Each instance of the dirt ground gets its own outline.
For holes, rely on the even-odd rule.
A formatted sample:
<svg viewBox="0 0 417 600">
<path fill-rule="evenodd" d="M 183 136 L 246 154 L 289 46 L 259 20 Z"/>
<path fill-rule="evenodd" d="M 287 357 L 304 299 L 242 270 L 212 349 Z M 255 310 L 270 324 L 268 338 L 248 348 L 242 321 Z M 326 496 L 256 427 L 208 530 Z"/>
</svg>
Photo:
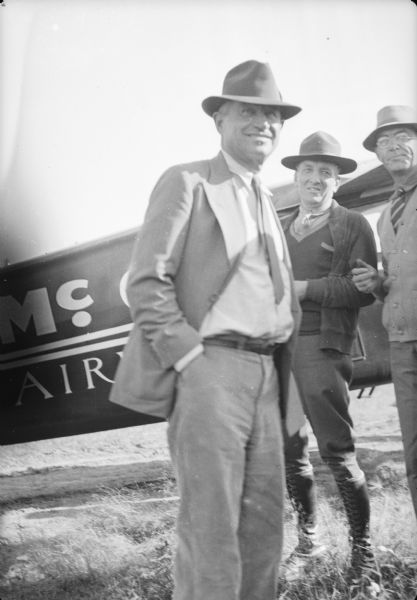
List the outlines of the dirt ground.
<svg viewBox="0 0 417 600">
<path fill-rule="evenodd" d="M 148 425 L 7 446 L 0 447 L 0 500 L 8 501 L 45 495 L 51 495 L 93 489 L 101 486 L 122 485 L 136 480 L 156 479 L 171 471 L 166 441 L 166 422 Z M 404 473 L 402 446 L 396 406 L 392 385 L 377 386 L 370 397 L 367 389 L 359 399 L 357 391 L 351 392 L 351 410 L 357 436 L 357 452 L 364 469 L 371 478 L 377 473 L 379 478 L 391 476 L 394 469 L 399 480 Z M 318 460 L 314 436 L 310 437 L 313 460 Z"/>
<path fill-rule="evenodd" d="M 149 425 L 0 447 L 0 544 L 23 546 L 40 536 L 44 539 L 62 533 L 63 528 L 72 528 L 76 519 L 85 519 L 108 501 L 108 493 L 114 494 L 125 485 L 124 492 L 128 492 L 138 512 L 149 503 L 166 502 L 176 504 L 178 499 L 166 442 L 166 423 Z M 386 485 L 406 489 L 405 473 L 399 424 L 392 385 L 377 387 L 370 397 L 367 391 L 359 399 L 358 392 L 351 392 L 351 411 L 356 427 L 358 456 L 370 486 L 382 488 Z M 330 494 L 337 491 L 327 468 L 321 463 L 313 435 L 311 438 L 311 456 L 318 484 Z M 40 573 L 33 570 L 26 554 L 19 555 L 3 579 L 3 583 L 14 577 L 34 582 Z M 404 509 L 410 514 L 410 523 L 413 523 L 411 502 Z"/>
</svg>

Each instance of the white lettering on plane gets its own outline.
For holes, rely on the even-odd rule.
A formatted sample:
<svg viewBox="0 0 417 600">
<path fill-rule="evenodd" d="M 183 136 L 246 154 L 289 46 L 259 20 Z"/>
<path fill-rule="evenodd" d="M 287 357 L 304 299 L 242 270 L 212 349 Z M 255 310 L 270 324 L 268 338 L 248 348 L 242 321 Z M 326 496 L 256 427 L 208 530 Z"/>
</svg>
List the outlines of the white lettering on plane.
<svg viewBox="0 0 417 600">
<path fill-rule="evenodd" d="M 102 372 L 103 362 L 99 357 L 90 357 L 81 361 L 83 366 L 82 373 L 86 386 L 87 390 L 95 389 L 98 378 L 111 384 L 114 381 Z M 54 394 L 46 388 L 45 383 L 33 375 L 30 371 L 26 371 L 24 375 L 15 406 L 22 406 L 26 391 L 36 388 L 39 392 L 45 400 L 54 398 Z M 60 395 L 63 393 L 67 395 L 73 394 L 70 379 L 66 363 L 63 363 L 59 365 L 59 370 L 53 378 L 54 384 L 59 383 L 61 388 L 56 393 Z M 79 385 L 80 379 L 80 373 L 72 375 Z M 122 352 L 115 353 L 121 357 Z M 49 371 L 48 379 L 51 379 Z"/>
</svg>

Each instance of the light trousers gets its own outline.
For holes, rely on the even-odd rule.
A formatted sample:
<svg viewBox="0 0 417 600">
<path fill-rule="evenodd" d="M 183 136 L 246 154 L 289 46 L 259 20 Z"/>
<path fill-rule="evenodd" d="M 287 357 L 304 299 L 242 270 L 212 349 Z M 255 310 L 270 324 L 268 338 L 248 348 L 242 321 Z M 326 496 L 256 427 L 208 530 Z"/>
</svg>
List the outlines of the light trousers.
<svg viewBox="0 0 417 600">
<path fill-rule="evenodd" d="M 177 548 L 174 572 L 174 600 L 274 600 L 276 596 L 277 571 L 282 551 L 284 480 L 282 437 L 277 374 L 272 357 L 245 351 L 207 345 L 203 354 L 190 363 L 178 376 L 176 405 L 169 421 L 168 442 L 180 492 L 180 504 L 177 525 Z"/>
<path fill-rule="evenodd" d="M 412 500 L 415 513 L 417 518 L 417 341 L 412 341 L 408 342 L 390 342 L 391 365 L 392 375 L 403 442 L 407 477 Z"/>
</svg>

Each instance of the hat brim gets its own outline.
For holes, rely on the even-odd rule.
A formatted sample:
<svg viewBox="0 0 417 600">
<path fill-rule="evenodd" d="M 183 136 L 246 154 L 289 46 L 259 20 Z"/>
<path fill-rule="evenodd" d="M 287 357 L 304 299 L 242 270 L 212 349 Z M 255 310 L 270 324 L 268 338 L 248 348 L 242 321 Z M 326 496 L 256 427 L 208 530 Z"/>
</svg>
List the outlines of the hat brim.
<svg viewBox="0 0 417 600">
<path fill-rule="evenodd" d="M 357 163 L 355 160 L 334 155 L 324 154 L 310 154 L 306 155 L 297 155 L 285 157 L 281 160 L 281 163 L 288 168 L 295 170 L 301 162 L 310 160 L 313 161 L 327 162 L 338 165 L 340 174 L 345 174 L 353 172 L 357 167 Z"/>
<path fill-rule="evenodd" d="M 262 98 L 254 96 L 245 96 L 224 95 L 220 96 L 211 96 L 204 99 L 202 105 L 203 111 L 211 117 L 220 107 L 225 101 L 232 101 L 269 106 L 276 106 L 280 111 L 281 115 L 284 120 L 291 118 L 297 114 L 302 110 L 301 107 L 278 101 L 275 99 Z"/>
<path fill-rule="evenodd" d="M 396 127 L 400 128 L 403 127 L 408 127 L 413 129 L 417 131 L 417 122 L 402 122 L 394 121 L 396 122 L 387 123 L 377 128 L 373 131 L 367 137 L 363 142 L 363 146 L 368 150 L 372 152 L 375 150 L 376 144 L 376 140 L 380 132 L 381 132 L 388 128 Z"/>
</svg>

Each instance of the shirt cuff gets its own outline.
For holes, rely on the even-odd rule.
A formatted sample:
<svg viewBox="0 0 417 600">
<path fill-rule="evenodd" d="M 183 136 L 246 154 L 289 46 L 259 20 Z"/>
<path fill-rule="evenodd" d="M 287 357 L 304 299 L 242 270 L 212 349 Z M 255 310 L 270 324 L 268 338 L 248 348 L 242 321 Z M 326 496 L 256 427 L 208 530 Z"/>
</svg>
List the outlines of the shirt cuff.
<svg viewBox="0 0 417 600">
<path fill-rule="evenodd" d="M 201 344 L 199 344 L 190 351 L 174 364 L 174 368 L 177 372 L 181 372 L 187 365 L 204 351 L 204 346 Z"/>
</svg>

